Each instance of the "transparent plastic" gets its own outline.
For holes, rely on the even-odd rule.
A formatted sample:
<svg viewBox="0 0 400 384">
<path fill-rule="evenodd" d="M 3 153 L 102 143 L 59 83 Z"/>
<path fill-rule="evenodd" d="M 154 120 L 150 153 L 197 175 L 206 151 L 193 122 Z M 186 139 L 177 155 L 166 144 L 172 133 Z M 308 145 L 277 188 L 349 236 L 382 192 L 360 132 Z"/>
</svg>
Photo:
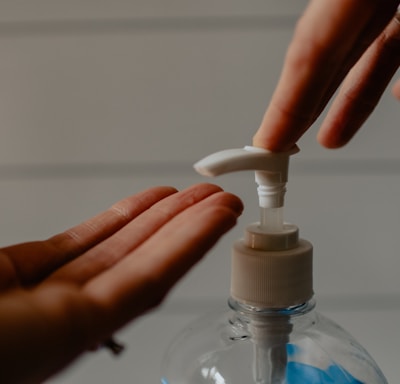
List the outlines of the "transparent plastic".
<svg viewBox="0 0 400 384">
<path fill-rule="evenodd" d="M 283 207 L 271 208 L 266 208 L 260 207 L 260 229 L 265 232 L 280 232 L 284 229 L 283 212 Z"/>
<path fill-rule="evenodd" d="M 174 341 L 165 354 L 161 383 L 166 384 L 330 384 L 387 384 L 386 379 L 368 352 L 350 335 L 335 323 L 315 311 L 315 301 L 311 300 L 303 305 L 284 309 L 263 309 L 246 306 L 230 298 L 228 309 L 201 317 L 184 329 Z"/>
</svg>

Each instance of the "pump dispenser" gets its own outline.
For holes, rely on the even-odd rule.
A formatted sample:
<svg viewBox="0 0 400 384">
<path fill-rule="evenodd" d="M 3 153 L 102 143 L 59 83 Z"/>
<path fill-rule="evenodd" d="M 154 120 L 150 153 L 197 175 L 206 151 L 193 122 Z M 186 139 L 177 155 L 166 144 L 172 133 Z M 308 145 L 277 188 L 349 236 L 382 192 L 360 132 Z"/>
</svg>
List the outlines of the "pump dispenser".
<svg viewBox="0 0 400 384">
<path fill-rule="evenodd" d="M 300 238 L 298 226 L 284 222 L 283 217 L 284 199 L 288 177 L 289 157 L 298 152 L 297 146 L 288 152 L 274 153 L 264 149 L 247 146 L 242 149 L 230 149 L 213 154 L 196 163 L 194 167 L 201 175 L 216 176 L 226 173 L 247 170 L 255 171 L 260 212 L 260 221 L 247 226 L 244 236 L 233 244 L 231 264 L 231 295 L 228 301 L 231 311 L 206 315 L 183 330 L 166 353 L 163 368 L 162 384 L 326 384 L 330 383 L 347 384 L 386 384 L 386 380 L 374 361 L 355 339 L 334 323 L 317 313 L 314 309 L 312 278 L 312 244 Z"/>
<path fill-rule="evenodd" d="M 299 229 L 294 225 L 283 223 L 283 214 L 284 198 L 288 176 L 289 156 L 299 151 L 297 147 L 287 152 L 275 154 L 269 151 L 259 148 L 247 146 L 243 149 L 236 149 L 219 152 L 203 159 L 194 165 L 195 169 L 201 174 L 207 176 L 216 176 L 224 173 L 242 170 L 255 170 L 260 213 L 260 222 L 249 225 L 246 230 L 244 239 L 237 241 L 233 246 L 231 288 L 231 297 L 243 303 L 257 307 L 284 308 L 306 302 L 312 297 L 312 245 L 304 240 L 299 240 Z"/>
</svg>

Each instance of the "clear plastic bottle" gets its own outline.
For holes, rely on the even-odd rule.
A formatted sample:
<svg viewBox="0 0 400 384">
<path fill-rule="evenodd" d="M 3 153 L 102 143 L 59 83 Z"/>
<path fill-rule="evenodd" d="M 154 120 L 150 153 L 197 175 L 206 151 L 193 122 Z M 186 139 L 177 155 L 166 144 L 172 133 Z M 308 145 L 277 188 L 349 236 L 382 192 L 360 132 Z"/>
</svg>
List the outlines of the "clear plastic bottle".
<svg viewBox="0 0 400 384">
<path fill-rule="evenodd" d="M 243 238 L 234 243 L 232 253 L 231 297 L 228 302 L 230 308 L 216 313 L 207 314 L 185 328 L 176 338 L 165 354 L 162 372 L 161 384 L 388 384 L 382 373 L 369 354 L 353 337 L 336 324 L 315 311 L 312 282 L 312 244 L 299 238 L 299 230 L 295 225 L 284 223 L 282 213 L 289 158 L 296 150 L 278 154 L 246 146 L 244 150 L 230 150 L 215 154 L 203 160 L 198 167 L 203 174 L 212 175 L 244 169 L 256 169 L 260 211 L 260 222 L 248 225 Z"/>
<path fill-rule="evenodd" d="M 314 299 L 292 308 L 280 309 L 256 308 L 242 304 L 230 298 L 229 305 L 232 309 L 205 315 L 186 327 L 173 342 L 165 355 L 162 384 L 351 384 L 383 384 L 388 383 L 379 368 L 364 348 L 350 335 L 339 326 L 316 311 Z"/>
</svg>

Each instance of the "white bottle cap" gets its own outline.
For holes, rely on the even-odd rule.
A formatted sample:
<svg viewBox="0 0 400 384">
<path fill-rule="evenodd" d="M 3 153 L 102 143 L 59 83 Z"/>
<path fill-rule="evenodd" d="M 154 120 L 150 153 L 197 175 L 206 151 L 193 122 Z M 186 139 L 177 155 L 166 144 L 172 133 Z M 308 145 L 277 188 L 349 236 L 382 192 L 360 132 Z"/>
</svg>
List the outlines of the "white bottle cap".
<svg viewBox="0 0 400 384">
<path fill-rule="evenodd" d="M 246 146 L 242 149 L 230 149 L 213 154 L 196 163 L 194 167 L 200 173 L 207 176 L 215 176 L 226 173 L 242 170 L 255 170 L 258 187 L 259 205 L 262 212 L 261 218 L 266 217 L 265 222 L 253 224 L 247 227 L 244 238 L 234 244 L 232 258 L 231 296 L 235 299 L 246 304 L 261 308 L 285 308 L 302 304 L 309 300 L 313 296 L 312 279 L 312 246 L 309 242 L 299 239 L 297 226 L 291 225 L 277 222 L 276 210 L 283 207 L 288 175 L 289 156 L 299 151 L 297 147 L 287 152 L 275 153 L 264 149 Z M 269 212 L 274 216 L 272 220 L 268 221 Z"/>
<path fill-rule="evenodd" d="M 302 304 L 306 302 L 313 296 L 312 277 L 312 245 L 307 241 L 298 238 L 298 228 L 293 225 L 285 224 L 282 233 L 263 233 L 257 224 L 252 224 L 246 230 L 245 238 L 235 242 L 232 253 L 231 280 L 231 296 L 238 301 L 258 308 L 285 308 Z"/>
</svg>

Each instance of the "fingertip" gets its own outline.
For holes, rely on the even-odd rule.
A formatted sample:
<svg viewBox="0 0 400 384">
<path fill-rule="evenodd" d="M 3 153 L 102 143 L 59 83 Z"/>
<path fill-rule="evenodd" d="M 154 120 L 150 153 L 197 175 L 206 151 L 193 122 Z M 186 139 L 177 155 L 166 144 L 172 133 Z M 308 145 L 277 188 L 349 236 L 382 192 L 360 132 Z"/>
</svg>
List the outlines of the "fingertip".
<svg viewBox="0 0 400 384">
<path fill-rule="evenodd" d="M 317 134 L 317 140 L 320 145 L 327 149 L 338 149 L 344 146 L 348 141 L 345 142 L 337 137 L 333 137 L 322 133 Z"/>
<path fill-rule="evenodd" d="M 400 101 L 400 80 L 397 80 L 397 81 L 394 85 L 392 89 L 392 93 L 394 97 Z"/>
<path fill-rule="evenodd" d="M 346 122 L 345 124 L 337 115 L 334 119 L 332 116 L 328 116 L 323 123 L 317 135 L 317 140 L 319 144 L 327 149 L 338 149 L 343 147 L 350 141 L 357 131 L 356 126 L 357 128 L 358 124 L 350 125 Z"/>
<path fill-rule="evenodd" d="M 236 198 L 234 210 L 235 214 L 236 212 L 237 217 L 241 216 L 241 213 L 242 215 L 244 209 L 244 205 L 241 199 L 237 197 Z"/>
<path fill-rule="evenodd" d="M 260 131 L 257 131 L 255 135 L 254 135 L 252 140 L 252 144 L 254 147 L 265 148 L 266 150 L 266 145 L 265 141 L 261 136 L 261 135 Z"/>
<path fill-rule="evenodd" d="M 274 131 L 266 131 L 260 128 L 258 132 L 253 136 L 252 145 L 255 147 L 263 148 L 276 153 L 290 150 L 296 144 L 297 138 L 295 139 L 293 135 L 288 132 L 284 134 L 283 129 L 278 129 Z"/>
<path fill-rule="evenodd" d="M 220 207 L 228 209 L 233 211 L 236 216 L 240 216 L 243 211 L 244 207 L 243 203 L 239 197 L 229 192 L 221 191 L 209 196 L 204 201 L 201 206 L 201 209 L 204 209 L 204 207 L 209 207 L 216 208 Z"/>
<path fill-rule="evenodd" d="M 203 212 L 204 216 L 209 225 L 214 228 L 212 236 L 210 233 L 210 239 L 214 239 L 211 242 L 212 244 L 218 240 L 223 234 L 227 232 L 236 225 L 239 214 L 237 210 L 231 207 L 219 205 L 220 206 L 209 207 Z"/>
<path fill-rule="evenodd" d="M 227 206 L 229 209 L 233 211 L 236 216 L 237 217 L 241 215 L 243 211 L 244 207 L 244 205 L 241 199 L 237 196 L 233 194 L 228 192 L 224 192 L 227 202 Z"/>
</svg>

